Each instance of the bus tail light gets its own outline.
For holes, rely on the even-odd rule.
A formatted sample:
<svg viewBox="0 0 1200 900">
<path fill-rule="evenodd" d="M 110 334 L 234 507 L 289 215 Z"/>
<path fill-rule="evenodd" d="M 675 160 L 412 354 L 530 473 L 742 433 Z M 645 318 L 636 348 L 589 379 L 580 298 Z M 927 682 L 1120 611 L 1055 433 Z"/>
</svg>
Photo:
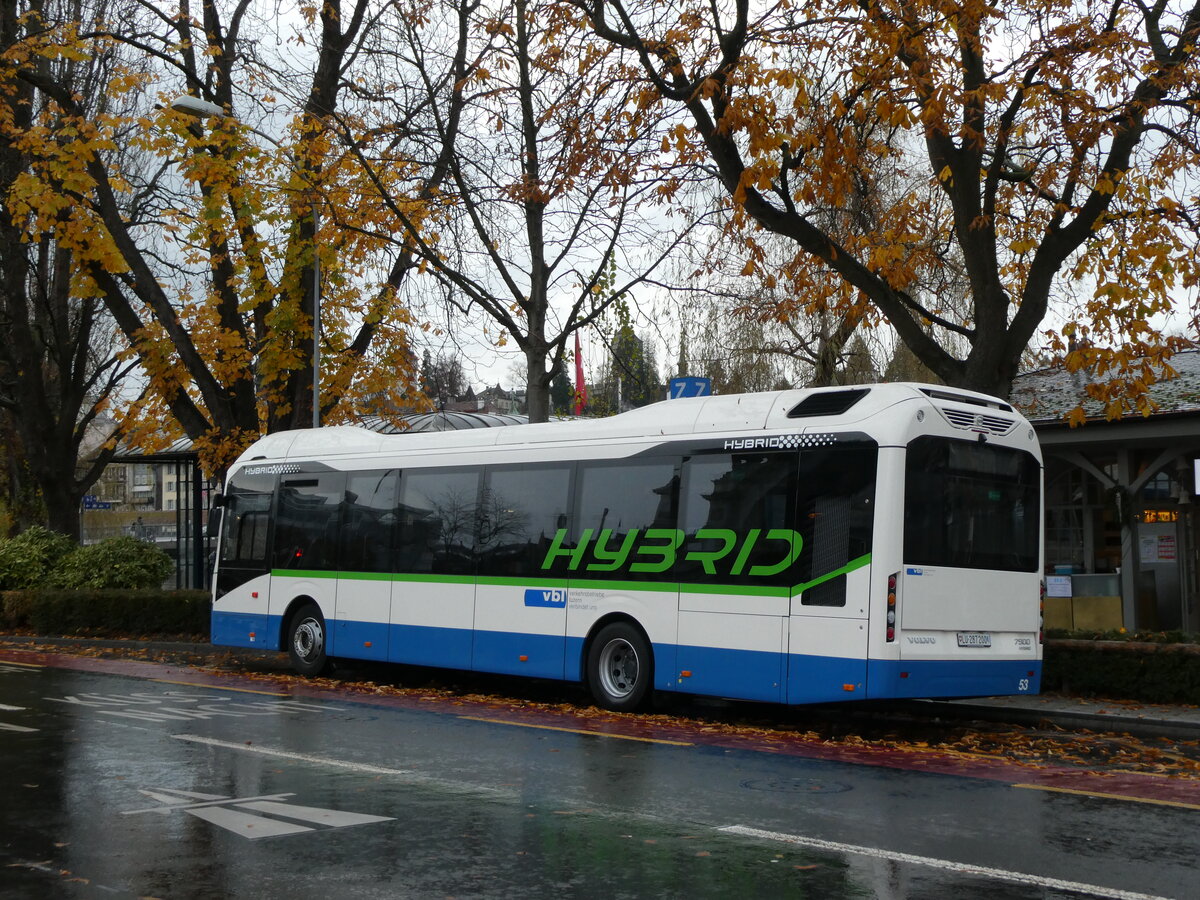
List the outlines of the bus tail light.
<svg viewBox="0 0 1200 900">
<path fill-rule="evenodd" d="M 1038 622 L 1038 640 L 1039 644 L 1044 644 L 1044 612 L 1046 596 L 1046 586 L 1045 581 L 1043 578 L 1040 583 L 1039 621 Z"/>
<path fill-rule="evenodd" d="M 898 572 L 888 576 L 887 609 L 886 617 L 887 625 L 886 638 L 887 642 L 895 642 L 896 610 L 896 594 L 898 582 Z"/>
</svg>

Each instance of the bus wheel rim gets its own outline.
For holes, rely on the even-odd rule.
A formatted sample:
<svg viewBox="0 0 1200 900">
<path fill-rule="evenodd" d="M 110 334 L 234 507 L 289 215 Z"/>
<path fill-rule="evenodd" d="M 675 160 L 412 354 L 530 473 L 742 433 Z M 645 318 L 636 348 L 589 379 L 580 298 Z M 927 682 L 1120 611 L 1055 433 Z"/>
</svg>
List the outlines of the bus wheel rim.
<svg viewBox="0 0 1200 900">
<path fill-rule="evenodd" d="M 636 650 L 631 643 L 623 639 L 615 639 L 608 642 L 603 649 L 600 657 L 599 674 L 604 691 L 614 697 L 625 697 L 632 693 L 636 687 L 640 671 L 640 665 Z"/>
<path fill-rule="evenodd" d="M 306 660 L 319 656 L 323 649 L 323 630 L 319 622 L 310 617 L 302 621 L 297 627 L 293 636 L 293 645 L 296 652 L 299 657 Z"/>
</svg>

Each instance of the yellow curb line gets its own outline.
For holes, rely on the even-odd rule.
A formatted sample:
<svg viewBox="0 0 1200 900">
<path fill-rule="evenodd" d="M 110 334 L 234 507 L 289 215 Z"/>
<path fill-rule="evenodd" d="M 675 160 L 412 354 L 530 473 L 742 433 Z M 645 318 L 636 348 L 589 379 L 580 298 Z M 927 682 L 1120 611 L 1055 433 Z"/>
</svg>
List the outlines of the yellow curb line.
<svg viewBox="0 0 1200 900">
<path fill-rule="evenodd" d="M 588 730 L 513 721 L 507 720 L 464 715 L 457 718 L 473 721 L 564 732 L 590 736 L 677 746 L 695 746 L 692 742 L 677 741 L 611 733 L 607 733 Z"/>
</svg>

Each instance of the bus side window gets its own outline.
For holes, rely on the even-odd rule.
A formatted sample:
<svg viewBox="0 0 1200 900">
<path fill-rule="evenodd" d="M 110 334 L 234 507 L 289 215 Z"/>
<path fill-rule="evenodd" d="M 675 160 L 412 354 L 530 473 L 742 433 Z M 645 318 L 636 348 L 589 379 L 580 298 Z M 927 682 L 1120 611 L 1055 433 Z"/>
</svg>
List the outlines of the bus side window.
<svg viewBox="0 0 1200 900">
<path fill-rule="evenodd" d="M 797 529 L 801 532 L 806 550 L 803 556 L 799 582 L 806 584 L 823 579 L 802 592 L 801 604 L 811 606 L 841 607 L 846 605 L 846 577 L 838 571 L 871 551 L 877 464 L 877 446 L 863 443 L 801 451 L 797 517 Z"/>
<path fill-rule="evenodd" d="M 527 465 L 488 470 L 479 519 L 479 574 L 526 576 L 538 574 L 542 563 L 558 532 L 568 519 L 572 468 L 568 465 L 540 466 Z"/>
<path fill-rule="evenodd" d="M 317 474 L 291 476 L 280 479 L 274 543 L 275 569 L 319 570 L 335 570 L 338 540 L 339 512 L 345 489 L 346 475 L 339 472 L 326 472 Z"/>
<path fill-rule="evenodd" d="M 795 453 L 743 453 L 696 457 L 685 461 L 681 523 L 686 536 L 682 556 L 681 581 L 701 582 L 715 579 L 718 583 L 790 585 L 795 581 L 795 565 L 804 550 L 793 521 L 797 461 Z"/>
<path fill-rule="evenodd" d="M 393 571 L 393 547 L 396 518 L 396 495 L 399 478 L 398 470 L 356 472 L 348 475 L 342 507 L 341 543 L 339 549 L 339 570 L 346 572 L 384 573 Z"/>
<path fill-rule="evenodd" d="M 224 520 L 222 544 L 220 550 L 222 562 L 241 568 L 252 567 L 265 569 L 268 565 L 268 533 L 272 496 L 275 489 L 274 475 L 248 475 L 238 471 L 229 486 L 223 513 Z"/>
<path fill-rule="evenodd" d="M 678 458 L 670 457 L 660 460 L 611 463 L 586 463 L 581 465 L 575 530 L 569 540 L 559 541 L 548 551 L 542 570 L 561 575 L 565 572 L 573 578 L 629 579 L 647 581 L 670 581 L 676 578 L 676 563 L 682 542 L 682 533 L 678 529 Z"/>
<path fill-rule="evenodd" d="M 473 575 L 475 570 L 475 544 L 480 474 L 477 469 L 443 470 L 409 470 L 402 475 L 398 507 L 397 570 L 403 573 Z"/>
<path fill-rule="evenodd" d="M 267 561 L 267 529 L 269 521 L 270 494 L 246 494 L 234 497 L 225 510 L 225 529 L 222 550 L 222 560 L 227 563 L 256 563 L 265 565 Z"/>
</svg>

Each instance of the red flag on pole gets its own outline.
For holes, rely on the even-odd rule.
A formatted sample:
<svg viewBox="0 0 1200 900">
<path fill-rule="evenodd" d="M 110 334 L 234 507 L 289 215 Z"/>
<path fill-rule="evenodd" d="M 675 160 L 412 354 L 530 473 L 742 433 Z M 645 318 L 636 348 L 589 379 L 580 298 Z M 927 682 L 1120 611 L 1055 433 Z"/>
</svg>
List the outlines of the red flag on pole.
<svg viewBox="0 0 1200 900">
<path fill-rule="evenodd" d="M 575 331 L 575 415 L 581 416 L 587 401 L 587 394 L 584 376 L 579 332 Z"/>
</svg>

